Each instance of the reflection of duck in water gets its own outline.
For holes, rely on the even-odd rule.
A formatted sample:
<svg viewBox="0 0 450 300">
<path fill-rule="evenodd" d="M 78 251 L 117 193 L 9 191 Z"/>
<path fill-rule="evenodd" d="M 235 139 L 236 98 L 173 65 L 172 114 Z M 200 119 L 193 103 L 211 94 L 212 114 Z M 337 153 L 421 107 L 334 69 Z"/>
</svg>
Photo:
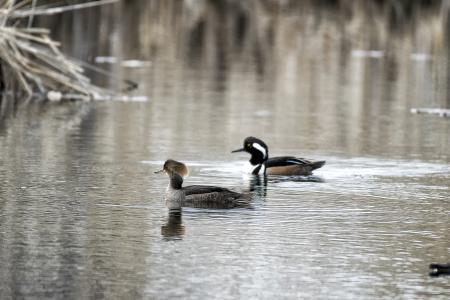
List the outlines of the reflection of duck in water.
<svg viewBox="0 0 450 300">
<path fill-rule="evenodd" d="M 161 226 L 161 233 L 163 236 L 168 238 L 173 237 L 180 237 L 184 235 L 185 233 L 185 227 L 182 223 L 182 215 L 181 211 L 170 211 L 168 216 L 167 221 L 164 225 Z"/>
<path fill-rule="evenodd" d="M 265 176 L 261 178 L 262 177 L 253 174 L 249 181 L 249 191 L 254 193 L 257 197 L 258 198 L 264 198 L 267 194 L 267 177 Z"/>
<path fill-rule="evenodd" d="M 251 157 L 249 161 L 251 165 L 251 173 L 255 175 L 303 175 L 301 176 L 311 175 L 313 170 L 320 168 L 325 164 L 325 161 L 315 161 L 289 156 L 275 157 L 269 158 L 268 151 L 268 146 L 260 139 L 253 137 L 247 137 L 244 141 L 243 148 L 232 151 L 233 152 L 240 152 L 244 151 L 250 153 Z"/>
<path fill-rule="evenodd" d="M 188 169 L 183 163 L 170 159 L 166 161 L 162 170 L 155 173 L 165 172 L 170 177 L 170 182 L 166 192 L 166 204 L 169 209 L 179 209 L 183 207 L 210 208 L 226 208 L 245 207 L 249 205 L 249 196 L 229 190 L 225 188 L 215 186 L 197 185 L 182 187 L 183 181 L 183 176 L 188 175 Z"/>
<path fill-rule="evenodd" d="M 432 271 L 428 274 L 431 276 L 437 276 L 446 275 L 450 275 L 450 263 L 444 264 L 438 264 L 432 263 L 434 264 L 430 264 L 429 267 L 431 270 Z"/>
</svg>

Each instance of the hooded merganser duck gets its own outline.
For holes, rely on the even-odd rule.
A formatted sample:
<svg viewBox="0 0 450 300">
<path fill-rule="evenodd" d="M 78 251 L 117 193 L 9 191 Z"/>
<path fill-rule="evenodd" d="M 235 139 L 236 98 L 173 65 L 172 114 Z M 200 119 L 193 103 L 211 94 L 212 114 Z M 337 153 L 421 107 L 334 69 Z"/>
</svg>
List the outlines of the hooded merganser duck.
<svg viewBox="0 0 450 300">
<path fill-rule="evenodd" d="M 274 175 L 311 175 L 313 170 L 320 168 L 325 164 L 325 161 L 314 161 L 290 156 L 286 156 L 269 158 L 268 146 L 260 139 L 253 137 L 247 137 L 244 141 L 243 148 L 232 151 L 232 153 L 245 151 L 251 154 L 251 157 L 249 161 L 251 165 L 251 173 L 255 175 L 263 174 Z"/>
<path fill-rule="evenodd" d="M 170 177 L 170 182 L 166 192 L 166 204 L 169 209 L 179 209 L 183 207 L 210 208 L 231 208 L 248 206 L 248 201 L 244 194 L 238 193 L 221 187 L 202 185 L 194 185 L 182 187 L 183 181 L 183 176 L 188 175 L 188 170 L 185 164 L 171 159 L 170 159 L 165 162 L 163 169 L 154 173 L 164 172 Z"/>
</svg>

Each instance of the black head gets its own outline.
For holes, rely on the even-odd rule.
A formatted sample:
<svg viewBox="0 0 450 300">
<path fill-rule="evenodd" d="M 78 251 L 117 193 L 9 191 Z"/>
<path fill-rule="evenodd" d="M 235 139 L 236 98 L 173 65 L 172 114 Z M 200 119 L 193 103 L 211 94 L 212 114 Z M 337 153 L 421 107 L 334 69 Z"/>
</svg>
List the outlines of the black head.
<svg viewBox="0 0 450 300">
<path fill-rule="evenodd" d="M 253 165 L 263 164 L 261 163 L 265 162 L 268 158 L 268 148 L 266 144 L 261 140 L 257 138 L 253 137 L 250 136 L 245 139 L 243 144 L 243 148 L 232 151 L 233 153 L 236 152 L 240 152 L 244 151 L 250 153 L 251 155 L 250 163 Z"/>
</svg>

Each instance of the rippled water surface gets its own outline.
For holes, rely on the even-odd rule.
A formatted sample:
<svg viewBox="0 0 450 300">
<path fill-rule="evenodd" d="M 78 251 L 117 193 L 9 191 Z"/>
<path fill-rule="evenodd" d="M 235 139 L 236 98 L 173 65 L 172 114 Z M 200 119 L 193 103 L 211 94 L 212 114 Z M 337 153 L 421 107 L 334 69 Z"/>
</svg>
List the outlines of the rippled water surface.
<svg viewBox="0 0 450 300">
<path fill-rule="evenodd" d="M 107 65 L 116 75 L 137 81 L 141 87 L 132 95 L 149 97 L 147 102 L 106 102 L 53 104 L 23 108 L 1 125 L 0 134 L 0 299 L 12 298 L 199 299 L 363 299 L 422 298 L 449 299 L 450 277 L 429 277 L 428 263 L 450 261 L 450 123 L 449 119 L 409 113 L 412 107 L 446 107 L 448 74 L 440 67 L 447 63 L 447 48 L 431 47 L 432 42 L 414 43 L 415 38 L 432 33 L 440 16 L 428 11 L 415 35 L 402 32 L 389 40 L 375 29 L 365 38 L 351 31 L 367 29 L 357 13 L 336 32 L 335 19 L 323 19 L 314 7 L 306 20 L 281 11 L 268 30 L 257 20 L 229 6 L 223 16 L 211 7 L 199 12 L 186 4 L 179 7 L 174 5 L 150 5 L 140 12 L 132 5 L 121 15 L 123 24 L 108 24 L 107 13 L 103 12 L 106 28 L 111 27 L 112 35 L 82 48 L 76 41 L 90 38 L 75 34 L 75 53 L 139 60 L 148 62 L 136 68 Z M 253 195 L 250 208 L 227 210 L 188 208 L 177 214 L 168 214 L 163 198 L 168 178 L 154 173 L 169 158 L 185 161 L 191 169 L 185 184 L 214 184 Z M 259 136 L 269 145 L 271 155 L 294 155 L 328 161 L 310 178 L 269 177 L 266 181 L 242 175 L 241 169 L 248 157 L 245 153 L 231 154 L 248 135 Z M 244 32 L 218 29 L 217 19 L 231 23 L 234 17 L 246 24 Z M 326 7 L 325 13 L 338 16 L 342 13 Z M 262 38 L 267 30 L 271 31 L 269 40 Z M 118 82 L 107 83 L 114 89 Z"/>
</svg>

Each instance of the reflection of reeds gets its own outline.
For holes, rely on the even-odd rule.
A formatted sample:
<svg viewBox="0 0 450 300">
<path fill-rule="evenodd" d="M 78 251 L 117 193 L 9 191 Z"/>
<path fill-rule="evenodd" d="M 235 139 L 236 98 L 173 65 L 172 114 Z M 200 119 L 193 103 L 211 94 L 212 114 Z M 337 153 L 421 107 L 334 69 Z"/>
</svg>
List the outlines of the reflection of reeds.
<svg viewBox="0 0 450 300">
<path fill-rule="evenodd" d="M 90 83 L 90 79 L 83 75 L 83 68 L 73 61 L 64 56 L 59 49 L 60 44 L 50 38 L 48 29 L 42 28 L 35 28 L 23 25 L 24 18 L 31 18 L 37 15 L 47 15 L 114 2 L 118 0 L 99 1 L 60 7 L 34 7 L 36 1 L 28 0 L 17 1 L 7 0 L 0 4 L 0 65 L 1 69 L 0 78 L 2 93 L 24 93 L 29 100 L 34 94 L 44 95 L 50 100 L 59 100 L 66 93 L 77 93 L 77 98 L 88 99 L 101 92 L 101 89 Z M 3 102 L 2 108 L 6 107 Z"/>
</svg>

